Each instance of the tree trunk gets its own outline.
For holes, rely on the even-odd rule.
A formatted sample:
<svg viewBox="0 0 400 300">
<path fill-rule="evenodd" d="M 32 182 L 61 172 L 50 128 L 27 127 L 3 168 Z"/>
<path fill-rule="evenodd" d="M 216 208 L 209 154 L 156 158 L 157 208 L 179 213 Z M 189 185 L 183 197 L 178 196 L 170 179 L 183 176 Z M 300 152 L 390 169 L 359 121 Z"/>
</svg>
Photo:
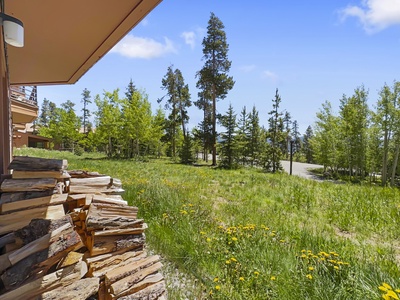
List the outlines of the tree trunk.
<svg viewBox="0 0 400 300">
<path fill-rule="evenodd" d="M 216 138 L 216 104 L 215 85 L 213 84 L 212 90 L 213 88 L 212 97 L 212 106 L 213 104 L 212 111 L 212 124 L 213 122 L 212 129 L 212 139 L 213 143 L 212 148 L 212 166 L 216 166 L 217 165 L 216 156 L 217 155 L 216 148 L 217 139 Z"/>
<path fill-rule="evenodd" d="M 398 163 L 398 159 L 400 150 L 400 143 L 397 143 L 396 148 L 395 157 L 394 155 L 394 160 L 392 168 L 391 181 L 391 186 L 393 187 L 395 184 L 395 179 L 396 171 Z"/>
</svg>

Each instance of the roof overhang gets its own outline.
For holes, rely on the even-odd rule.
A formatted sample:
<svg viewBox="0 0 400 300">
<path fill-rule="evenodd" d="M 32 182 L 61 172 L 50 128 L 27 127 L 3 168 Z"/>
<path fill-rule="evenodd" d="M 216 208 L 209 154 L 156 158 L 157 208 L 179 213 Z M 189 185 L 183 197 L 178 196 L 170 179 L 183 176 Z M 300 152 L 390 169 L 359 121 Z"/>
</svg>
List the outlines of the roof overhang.
<svg viewBox="0 0 400 300">
<path fill-rule="evenodd" d="M 24 48 L 19 48 L 8 46 L 7 50 L 10 84 L 15 85 L 73 84 L 81 77 L 152 10 L 163 0 L 73 0 L 65 1 L 43 0 L 13 0 L 5 2 L 5 13 L 21 20 L 24 24 Z"/>
</svg>

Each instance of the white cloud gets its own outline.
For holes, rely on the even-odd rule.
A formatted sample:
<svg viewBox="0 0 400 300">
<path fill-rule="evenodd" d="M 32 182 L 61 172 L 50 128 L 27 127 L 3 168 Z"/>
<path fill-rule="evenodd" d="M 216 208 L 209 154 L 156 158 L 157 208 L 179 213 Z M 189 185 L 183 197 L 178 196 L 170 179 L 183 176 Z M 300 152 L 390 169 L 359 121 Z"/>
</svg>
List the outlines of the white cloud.
<svg viewBox="0 0 400 300">
<path fill-rule="evenodd" d="M 185 41 L 186 44 L 190 45 L 191 48 L 194 49 L 196 41 L 196 33 L 192 31 L 186 31 L 182 33 L 181 36 Z"/>
<path fill-rule="evenodd" d="M 251 72 L 251 71 L 255 70 L 256 66 L 254 65 L 244 65 L 240 67 L 239 66 L 239 70 L 244 72 L 247 73 Z"/>
<path fill-rule="evenodd" d="M 131 58 L 139 58 L 148 59 L 160 57 L 166 54 L 171 53 L 177 53 L 176 48 L 172 41 L 165 37 L 164 38 L 164 43 L 161 43 L 152 39 L 148 38 L 137 37 L 132 35 L 128 35 L 120 41 L 117 45 L 112 48 L 110 52 L 117 53 L 123 56 Z"/>
<path fill-rule="evenodd" d="M 268 70 L 267 70 L 262 73 L 263 78 L 265 78 L 273 82 L 273 83 L 277 83 L 279 79 L 278 75 Z"/>
<path fill-rule="evenodd" d="M 360 6 L 349 5 L 344 9 L 340 11 L 343 21 L 348 17 L 354 17 L 358 18 L 362 25 L 364 29 L 367 33 L 373 33 L 384 29 L 390 26 L 396 25 L 400 24 L 400 0 L 363 0 Z"/>
</svg>

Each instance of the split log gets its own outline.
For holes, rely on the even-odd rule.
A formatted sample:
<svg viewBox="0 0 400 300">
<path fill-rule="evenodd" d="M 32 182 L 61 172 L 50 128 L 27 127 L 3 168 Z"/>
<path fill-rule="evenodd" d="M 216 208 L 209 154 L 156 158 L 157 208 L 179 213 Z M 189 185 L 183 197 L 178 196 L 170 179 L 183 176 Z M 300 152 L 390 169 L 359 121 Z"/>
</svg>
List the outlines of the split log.
<svg viewBox="0 0 400 300">
<path fill-rule="evenodd" d="M 60 239 L 63 235 L 67 235 L 72 233 L 73 229 L 71 224 L 67 223 L 53 231 L 39 238 L 17 250 L 0 256 L 0 260 L 2 263 L 0 267 L 0 273 L 9 267 L 14 265 L 25 258 L 35 253 L 48 248 L 51 244 Z"/>
<path fill-rule="evenodd" d="M 157 254 L 153 256 L 150 256 L 145 258 L 138 261 L 132 261 L 132 259 L 129 263 L 122 265 L 118 266 L 112 270 L 108 271 L 105 275 L 105 281 L 107 286 L 109 286 L 115 282 L 134 274 L 138 273 L 145 269 L 149 271 L 153 271 L 149 274 L 153 273 L 161 268 L 160 258 Z M 158 266 L 153 268 L 153 265 Z"/>
<path fill-rule="evenodd" d="M 10 290 L 19 286 L 26 281 L 29 281 L 45 275 L 49 269 L 69 253 L 69 252 L 79 250 L 83 245 L 80 236 L 72 229 L 60 235 L 58 239 L 56 239 L 45 249 L 31 254 L 6 270 L 1 277 L 4 286 L 6 290 Z M 24 251 L 29 251 L 27 247 Z"/>
<path fill-rule="evenodd" d="M 67 201 L 68 195 L 66 194 L 53 194 L 53 195 L 45 197 L 38 198 L 26 200 L 17 201 L 17 202 L 6 203 L 1 206 L 1 211 L 3 214 L 5 213 L 27 209 L 38 207 L 50 206 L 52 205 L 63 204 Z"/>
<path fill-rule="evenodd" d="M 10 233 L 5 235 L 1 237 L 0 238 L 0 249 L 4 247 L 5 245 L 14 243 L 15 241 L 15 236 L 13 232 Z"/>
<path fill-rule="evenodd" d="M 134 300 L 151 299 L 166 300 L 166 293 L 167 295 L 165 281 L 163 280 L 156 283 L 146 287 L 133 294 L 115 298 L 118 300 Z"/>
<path fill-rule="evenodd" d="M 56 187 L 57 180 L 52 178 L 41 178 L 37 179 L 5 179 L 1 185 L 1 192 L 14 192 L 35 191 L 42 191 L 52 189 Z"/>
<path fill-rule="evenodd" d="M 92 238 L 90 244 L 88 241 L 88 247 L 91 255 L 94 256 L 123 249 L 133 249 L 138 248 L 143 246 L 145 242 L 145 234 L 140 234 L 138 235 L 131 235 L 109 236 L 101 236 Z"/>
<path fill-rule="evenodd" d="M 67 179 L 71 177 L 67 172 L 62 170 L 60 171 L 22 171 L 14 170 L 12 174 L 12 178 L 14 179 L 35 178 L 48 178 L 63 179 Z"/>
<path fill-rule="evenodd" d="M 49 291 L 59 287 L 63 287 L 69 285 L 74 282 L 82 278 L 87 272 L 87 265 L 84 261 L 80 261 L 73 265 L 58 270 L 43 277 L 30 282 L 20 287 L 0 296 L 0 300 L 9 300 L 22 299 L 26 300 L 35 298 L 38 295 Z"/>
<path fill-rule="evenodd" d="M 80 299 L 86 299 L 91 296 L 97 293 L 99 286 L 99 278 L 84 278 L 69 285 L 65 287 L 60 287 L 48 292 L 42 294 L 36 299 L 47 300 L 57 300 Z"/>
<path fill-rule="evenodd" d="M 77 186 L 96 187 L 104 187 L 110 186 L 112 185 L 112 181 L 110 176 L 100 176 L 102 177 L 84 178 L 71 178 L 70 181 L 71 186 Z"/>
<path fill-rule="evenodd" d="M 137 224 L 133 224 L 132 227 L 128 228 L 118 229 L 110 229 L 99 231 L 95 231 L 92 233 L 94 237 L 101 236 L 123 235 L 142 234 L 148 227 L 146 223 L 143 223 L 143 220 L 137 220 L 138 222 Z"/>
<path fill-rule="evenodd" d="M 128 202 L 127 201 L 122 199 L 122 197 L 118 197 L 121 199 L 114 198 L 116 197 L 112 197 L 101 195 L 93 195 L 92 203 L 96 203 L 111 204 L 117 206 L 127 206 L 128 204 Z"/>
<path fill-rule="evenodd" d="M 121 188 L 115 187 L 111 187 L 109 188 L 105 186 L 106 187 L 94 187 L 80 186 L 70 185 L 69 189 L 69 193 L 72 194 L 79 194 L 86 193 L 90 194 L 99 193 L 109 194 L 116 195 L 120 195 L 124 193 L 126 191 Z"/>
<path fill-rule="evenodd" d="M 79 253 L 74 251 L 70 251 L 65 257 L 61 259 L 57 266 L 57 269 L 64 268 L 68 266 L 73 265 L 83 260 L 83 253 Z"/>
<path fill-rule="evenodd" d="M 97 172 L 92 172 L 80 170 L 70 170 L 69 172 L 68 170 L 69 175 L 73 178 L 83 178 L 98 177 L 102 177 L 106 175 L 102 174 L 101 174 Z"/>
<path fill-rule="evenodd" d="M 123 207 L 118 207 L 108 206 L 97 204 L 92 203 L 89 208 L 88 213 L 86 220 L 86 226 L 89 230 L 119 228 L 125 228 L 137 224 L 137 214 L 138 208 L 129 206 Z"/>
<path fill-rule="evenodd" d="M 67 160 L 53 159 L 47 159 L 34 157 L 22 156 L 15 156 L 11 162 L 8 167 L 9 170 L 28 171 L 49 171 L 51 170 L 56 171 L 63 170 L 67 168 Z"/>
<path fill-rule="evenodd" d="M 109 272 L 117 267 L 126 265 L 144 258 L 147 256 L 147 253 L 141 250 L 139 251 L 128 251 L 124 253 L 115 255 L 112 253 L 101 255 L 94 258 L 98 260 L 91 260 L 91 258 L 86 259 L 89 268 L 88 272 L 88 276 L 95 277 L 102 277 L 108 272 Z M 100 256 L 107 257 L 99 261 Z"/>
<path fill-rule="evenodd" d="M 52 189 L 48 189 L 50 190 L 42 191 L 23 192 L 9 193 L 2 193 L 0 199 L 0 205 L 6 203 L 29 199 L 45 197 L 54 194 L 54 190 Z"/>
<path fill-rule="evenodd" d="M 20 211 L 0 216 L 0 235 L 14 231 L 15 231 L 29 224 L 31 220 L 39 218 L 44 219 L 58 219 L 62 218 L 65 214 L 64 209 L 62 205 L 54 205 L 56 206 L 43 207 Z"/>
<path fill-rule="evenodd" d="M 162 266 L 161 263 L 157 263 L 149 268 L 116 282 L 110 286 L 111 295 L 113 299 L 117 299 L 123 296 L 136 293 L 143 289 L 156 283 L 164 280 L 163 276 L 159 273 L 153 274 Z M 140 299 L 146 299 L 145 297 Z"/>
</svg>

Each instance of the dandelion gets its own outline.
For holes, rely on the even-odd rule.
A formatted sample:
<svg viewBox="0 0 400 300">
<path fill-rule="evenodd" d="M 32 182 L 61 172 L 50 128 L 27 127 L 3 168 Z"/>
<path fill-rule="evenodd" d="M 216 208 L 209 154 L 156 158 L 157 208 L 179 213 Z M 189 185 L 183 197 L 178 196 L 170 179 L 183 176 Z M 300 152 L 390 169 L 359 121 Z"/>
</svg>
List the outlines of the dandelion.
<svg viewBox="0 0 400 300">
<path fill-rule="evenodd" d="M 169 217 L 167 213 L 163 213 L 163 219 L 165 219 Z"/>
<path fill-rule="evenodd" d="M 271 281 L 275 281 L 276 279 L 276 277 L 275 276 L 271 276 L 270 279 Z"/>
<path fill-rule="evenodd" d="M 226 264 L 230 264 L 232 262 L 230 260 L 226 260 Z"/>
<path fill-rule="evenodd" d="M 232 241 L 237 241 L 238 239 L 236 237 L 232 237 Z"/>
<path fill-rule="evenodd" d="M 244 281 L 245 280 L 244 277 L 240 277 L 239 279 L 240 281 Z"/>
<path fill-rule="evenodd" d="M 205 235 L 207 233 L 203 231 L 200 231 L 200 232 L 201 235 Z"/>
<path fill-rule="evenodd" d="M 334 266 L 335 271 L 336 270 L 339 270 L 339 267 L 338 266 Z"/>
<path fill-rule="evenodd" d="M 388 284 L 384 282 L 383 284 L 382 282 L 382 286 L 386 288 L 388 290 L 392 290 L 392 287 Z"/>
<path fill-rule="evenodd" d="M 237 259 L 233 257 L 231 259 L 232 262 L 237 262 Z"/>
<path fill-rule="evenodd" d="M 399 297 L 398 296 L 394 291 L 390 290 L 388 292 L 387 290 L 386 296 L 388 296 L 387 300 L 388 299 L 394 299 L 399 300 Z"/>
<path fill-rule="evenodd" d="M 216 282 L 220 281 L 219 280 L 218 276 L 217 278 L 216 276 L 213 281 Z"/>
<path fill-rule="evenodd" d="M 254 271 L 254 275 L 257 276 L 259 275 L 259 272 L 258 271 Z"/>
<path fill-rule="evenodd" d="M 207 242 L 211 242 L 211 238 L 207 238 L 206 240 Z"/>
<path fill-rule="evenodd" d="M 306 277 L 307 278 L 311 280 L 313 279 L 311 278 L 313 278 L 311 274 L 307 274 Z"/>
<path fill-rule="evenodd" d="M 315 268 L 311 266 L 307 269 L 310 271 L 313 271 L 314 269 Z"/>
<path fill-rule="evenodd" d="M 217 290 L 220 290 L 221 289 L 220 285 L 219 285 L 215 286 L 216 291 Z"/>
</svg>

